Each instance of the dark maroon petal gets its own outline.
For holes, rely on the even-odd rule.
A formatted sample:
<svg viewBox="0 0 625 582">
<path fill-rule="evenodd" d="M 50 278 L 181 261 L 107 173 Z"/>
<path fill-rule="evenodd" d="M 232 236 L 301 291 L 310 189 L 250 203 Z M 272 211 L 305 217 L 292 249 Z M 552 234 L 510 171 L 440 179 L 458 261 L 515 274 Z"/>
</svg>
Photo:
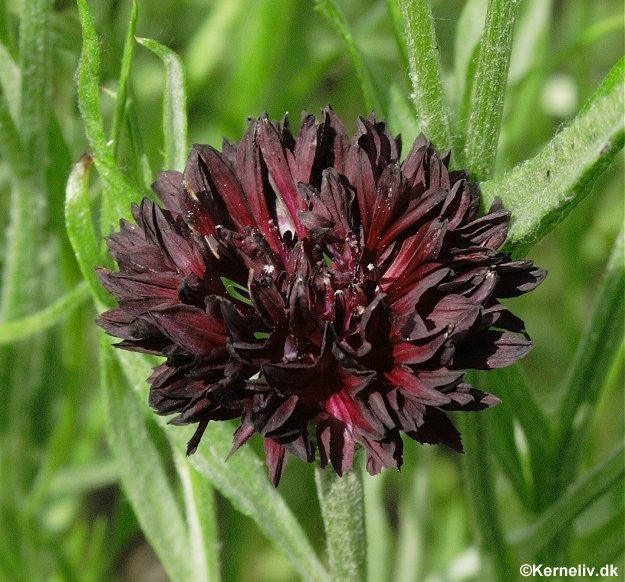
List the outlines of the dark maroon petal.
<svg viewBox="0 0 625 582">
<path fill-rule="evenodd" d="M 254 276 L 254 272 L 250 270 L 250 277 L 248 283 L 249 294 L 259 316 L 267 327 L 273 328 L 279 325 L 286 317 L 285 301 L 272 280 L 262 276 L 258 279 Z"/>
<path fill-rule="evenodd" d="M 368 232 L 373 214 L 373 208 L 376 197 L 376 185 L 373 171 L 370 160 L 366 153 L 358 144 L 354 144 L 351 148 L 348 155 L 346 163 L 346 176 L 352 188 L 356 191 L 356 195 L 360 212 L 360 216 L 365 232 Z"/>
<path fill-rule="evenodd" d="M 174 299 L 178 296 L 178 286 L 181 278 L 178 274 L 169 272 L 159 273 L 135 274 L 115 273 L 103 268 L 97 268 L 96 272 L 104 287 L 111 293 L 121 299 L 131 299 L 139 297 L 158 297 Z"/>
<path fill-rule="evenodd" d="M 366 438 L 359 442 L 365 447 L 367 454 L 366 467 L 369 474 L 372 475 L 378 474 L 384 468 L 388 468 L 395 467 L 400 468 L 402 464 L 403 443 L 399 435 L 385 440 L 373 440 Z"/>
<path fill-rule="evenodd" d="M 425 362 L 431 359 L 447 340 L 449 333 L 445 328 L 437 330 L 433 333 L 416 341 L 408 342 L 398 342 L 394 344 L 393 351 L 393 358 L 395 363 L 415 365 Z"/>
<path fill-rule="evenodd" d="M 388 382 L 398 387 L 405 395 L 425 404 L 432 406 L 438 406 L 450 403 L 450 398 L 422 381 L 405 365 L 399 365 L 389 372 L 384 373 Z"/>
<path fill-rule="evenodd" d="M 266 461 L 269 471 L 270 478 L 274 486 L 278 486 L 286 464 L 285 457 L 286 451 L 284 446 L 274 440 L 266 437 L 263 442 L 264 446 Z"/>
<path fill-rule="evenodd" d="M 490 330 L 486 330 L 472 336 L 457 346 L 453 361 L 453 367 L 457 369 L 492 369 L 508 366 L 527 355 L 533 346 L 533 342 L 514 334 Z"/>
<path fill-rule="evenodd" d="M 199 444 L 208 424 L 208 420 L 204 420 L 199 422 L 198 427 L 194 434 L 188 442 L 187 447 L 186 454 L 189 455 L 193 454 L 196 451 Z"/>
<path fill-rule="evenodd" d="M 342 422 L 329 418 L 320 421 L 317 426 L 317 440 L 319 448 L 321 468 L 325 468 L 329 461 L 338 475 L 341 476 L 347 471 L 351 470 L 353 463 L 355 444 L 351 435 L 346 425 Z"/>
<path fill-rule="evenodd" d="M 394 219 L 404 211 L 408 203 L 408 191 L 402 174 L 398 165 L 394 164 L 385 167 L 379 179 L 369 227 L 366 231 L 367 235 L 366 243 L 368 248 L 373 249 L 381 241 L 383 234 Z"/>
<path fill-rule="evenodd" d="M 285 149 L 281 142 L 279 134 L 266 117 L 260 120 L 258 137 L 261 152 L 268 171 L 268 178 L 274 189 L 276 195 L 284 205 L 288 213 L 289 229 L 301 238 L 305 238 L 305 231 L 298 218 L 298 210 L 305 210 L 304 201 L 297 189 L 286 158 Z"/>
<path fill-rule="evenodd" d="M 230 164 L 213 148 L 209 146 L 196 146 L 198 153 L 198 163 L 201 163 L 201 168 L 204 173 L 212 191 L 221 199 L 229 215 L 240 230 L 247 226 L 256 226 L 256 221 L 253 216 L 242 188 Z"/>
<path fill-rule="evenodd" d="M 445 296 L 437 303 L 427 319 L 432 322 L 438 328 L 443 327 L 449 329 L 449 333 L 457 337 L 463 337 L 476 321 L 480 313 L 480 306 L 468 298 L 461 295 L 450 294 Z"/>
<path fill-rule="evenodd" d="M 178 214 L 183 214 L 183 209 L 180 205 L 180 194 L 183 190 L 183 176 L 181 172 L 171 170 L 160 172 L 156 181 L 152 184 L 152 188 L 159 197 L 167 209 Z"/>
<path fill-rule="evenodd" d="M 300 129 L 295 141 L 294 157 L 296 163 L 293 175 L 295 182 L 300 182 L 309 183 L 317 150 L 318 125 L 314 116 L 309 114 L 303 114 Z"/>
<path fill-rule="evenodd" d="M 424 423 L 415 431 L 406 433 L 408 436 L 421 443 L 428 444 L 444 444 L 458 452 L 463 452 L 460 434 L 445 414 L 436 408 L 428 407 L 424 419 Z"/>
<path fill-rule="evenodd" d="M 275 214 L 275 201 L 270 205 L 268 199 L 269 195 L 266 175 L 267 171 L 261 160 L 260 149 L 258 142 L 258 133 L 259 123 L 251 122 L 249 128 L 237 150 L 237 171 L 239 179 L 245 193 L 252 214 L 256 219 L 258 225 L 274 253 L 281 254 L 283 250 L 278 231 L 277 218 Z"/>
<path fill-rule="evenodd" d="M 227 457 L 228 459 L 244 444 L 255 434 L 256 430 L 252 424 L 245 424 L 241 423 L 235 432 L 233 436 L 233 445 Z"/>
<path fill-rule="evenodd" d="M 186 305 L 178 305 L 151 310 L 149 313 L 161 331 L 174 342 L 194 354 L 209 354 L 214 348 L 225 344 L 226 338 L 223 321 L 195 307 Z"/>
<path fill-rule="evenodd" d="M 504 298 L 509 297 L 515 297 L 533 290 L 542 283 L 548 273 L 545 270 L 533 267 L 531 261 L 515 261 L 500 264 L 495 268 L 498 275 L 498 279 L 495 291 L 495 296 Z"/>
<path fill-rule="evenodd" d="M 475 411 L 486 409 L 501 404 L 500 400 L 491 394 L 483 392 L 474 388 L 467 384 L 461 384 L 452 391 L 446 393 L 451 398 L 451 402 L 440 407 L 446 410 L 452 410 Z"/>
</svg>

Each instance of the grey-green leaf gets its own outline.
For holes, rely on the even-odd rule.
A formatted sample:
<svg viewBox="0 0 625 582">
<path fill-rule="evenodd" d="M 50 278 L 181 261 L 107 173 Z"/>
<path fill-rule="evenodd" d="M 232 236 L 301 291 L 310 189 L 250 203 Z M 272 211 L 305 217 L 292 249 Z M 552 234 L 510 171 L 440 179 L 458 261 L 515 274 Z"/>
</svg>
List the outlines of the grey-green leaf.
<svg viewBox="0 0 625 582">
<path fill-rule="evenodd" d="M 18 319 L 6 322 L 0 322 L 0 344 L 10 343 L 44 331 L 52 326 L 58 321 L 67 315 L 74 309 L 82 304 L 89 296 L 89 286 L 84 282 L 80 282 L 76 287 L 59 298 L 50 305 L 39 311 Z"/>
<path fill-rule="evenodd" d="M 502 175 L 483 183 L 481 189 L 486 207 L 498 196 L 513 216 L 506 249 L 521 255 L 566 217 L 571 210 L 589 194 L 598 175 L 607 168 L 623 145 L 625 132 L 623 111 L 625 106 L 623 81 L 625 60 L 621 59 L 615 66 L 591 99 L 590 104 L 567 126 L 558 133 L 536 156 Z"/>
<path fill-rule="evenodd" d="M 131 202 L 137 200 L 138 192 L 120 171 L 114 160 L 111 148 L 106 138 L 100 105 L 99 92 L 100 55 L 99 44 L 94 24 L 86 0 L 77 0 L 83 38 L 83 45 L 77 73 L 78 103 L 87 137 L 93 153 L 93 160 L 100 176 L 105 184 L 105 193 L 102 210 L 102 228 L 104 233 L 115 224 L 120 217 L 129 217 Z"/>
<path fill-rule="evenodd" d="M 89 172 L 92 162 L 92 158 L 85 154 L 74 166 L 71 171 L 66 188 L 65 215 L 67 232 L 83 276 L 87 282 L 96 301 L 102 306 L 111 305 L 111 298 L 99 283 L 94 270 L 96 266 L 103 264 L 103 259 L 93 223 L 91 211 L 88 186 Z"/>
<path fill-rule="evenodd" d="M 163 106 L 163 117 L 164 149 L 165 153 L 164 166 L 169 169 L 183 170 L 187 159 L 187 130 L 185 78 L 182 64 L 177 54 L 173 51 L 154 40 L 143 38 L 136 38 L 138 42 L 147 48 L 160 58 L 164 64 L 166 77 Z"/>
<path fill-rule="evenodd" d="M 102 383 L 107 415 L 107 430 L 110 446 L 116 459 L 121 482 L 147 538 L 159 557 L 171 580 L 183 582 L 195 579 L 189 556 L 190 547 L 184 517 L 168 478 L 162 455 L 158 450 L 148 430 L 145 408 L 141 407 L 135 395 L 129 388 L 117 361 L 113 356 L 111 347 L 103 337 L 101 341 L 101 361 Z"/>
</svg>

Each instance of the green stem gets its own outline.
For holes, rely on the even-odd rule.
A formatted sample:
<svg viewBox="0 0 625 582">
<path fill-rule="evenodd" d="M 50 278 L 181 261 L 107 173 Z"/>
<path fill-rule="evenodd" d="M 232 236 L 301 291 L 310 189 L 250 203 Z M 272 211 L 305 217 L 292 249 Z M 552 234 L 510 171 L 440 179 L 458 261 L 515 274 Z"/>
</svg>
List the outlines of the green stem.
<svg viewBox="0 0 625 582">
<path fill-rule="evenodd" d="M 482 550 L 490 555 L 494 571 L 494 579 L 500 582 L 506 582 L 510 579 L 510 575 L 514 570 L 511 565 L 511 559 L 503 534 L 495 490 L 495 477 L 490 456 L 490 446 L 488 419 L 483 415 L 472 415 L 468 414 L 462 418 L 462 431 L 465 453 L 464 462 L 468 497 L 473 507 L 474 520 Z"/>
<path fill-rule="evenodd" d="M 482 181 L 492 177 L 495 162 L 503 110 L 504 100 L 511 50 L 514 25 L 520 3 L 519 0 L 490 0 L 487 13 L 485 27 L 480 46 L 472 98 L 465 150 L 466 157 L 474 180 Z"/>
<path fill-rule="evenodd" d="M 403 17 L 408 54 L 409 74 L 413 90 L 412 96 L 421 130 L 439 151 L 451 149 L 452 144 L 449 120 L 449 109 L 443 91 L 441 76 L 440 58 L 430 1 L 424 0 L 399 0 Z"/>
<path fill-rule="evenodd" d="M 330 467 L 324 470 L 316 469 L 315 478 L 320 506 L 326 534 L 326 544 L 330 566 L 331 580 L 337 582 L 364 582 L 366 578 L 366 540 L 362 478 L 358 466 L 340 477 Z"/>
</svg>

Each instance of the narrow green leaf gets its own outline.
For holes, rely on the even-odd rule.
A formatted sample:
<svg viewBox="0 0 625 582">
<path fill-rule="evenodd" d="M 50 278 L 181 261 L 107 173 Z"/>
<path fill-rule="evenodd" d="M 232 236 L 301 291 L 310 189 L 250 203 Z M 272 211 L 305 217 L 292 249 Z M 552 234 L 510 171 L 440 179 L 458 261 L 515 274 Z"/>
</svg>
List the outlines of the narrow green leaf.
<svg viewBox="0 0 625 582">
<path fill-rule="evenodd" d="M 623 263 L 624 237 L 622 230 L 615 243 L 594 307 L 589 323 L 580 342 L 563 388 L 563 398 L 558 415 L 559 427 L 558 437 L 554 461 L 557 465 L 557 491 L 561 491 L 573 476 L 584 438 L 590 421 L 589 417 L 599 398 L 600 392 L 611 369 L 611 364 L 620 351 L 624 335 L 625 307 L 623 301 L 625 294 L 625 267 Z"/>
<path fill-rule="evenodd" d="M 46 444 L 43 460 L 39 467 L 28 497 L 25 504 L 27 513 L 31 516 L 35 516 L 41 509 L 41 504 L 49 490 L 52 478 L 57 470 L 66 459 L 67 452 L 70 448 L 75 438 L 76 416 L 77 403 L 70 398 L 63 402 L 62 411 L 55 421 L 52 433 Z"/>
<path fill-rule="evenodd" d="M 22 86 L 27 89 L 22 91 L 19 123 L 28 157 L 33 161 L 37 160 L 33 174 L 44 172 L 45 166 L 42 162 L 45 158 L 47 150 L 47 127 L 49 116 L 51 89 L 51 68 L 50 15 L 52 8 L 52 0 L 31 0 L 24 3 L 20 26 L 20 53 L 19 64 L 22 75 Z"/>
<path fill-rule="evenodd" d="M 50 498 L 79 495 L 88 492 L 100 489 L 114 485 L 118 480 L 118 471 L 115 461 L 111 459 L 105 458 L 78 465 L 68 465 L 59 469 L 54 476 L 49 486 L 48 493 Z"/>
<path fill-rule="evenodd" d="M 100 54 L 98 40 L 94 24 L 86 0 L 77 0 L 83 39 L 83 45 L 77 73 L 78 103 L 85 129 L 86 135 L 93 152 L 93 160 L 98 171 L 106 186 L 103 198 L 102 225 L 104 233 L 117 223 L 118 218 L 129 217 L 131 202 L 138 199 L 138 192 L 118 169 L 106 138 L 100 105 L 99 90 Z"/>
<path fill-rule="evenodd" d="M 404 26 L 400 3 L 399 0 L 386 0 L 387 9 L 390 17 L 393 29 L 393 34 L 403 68 L 406 70 L 408 69 L 408 57 L 405 37 L 404 36 Z M 392 113 L 392 105 L 389 108 L 389 114 Z"/>
<path fill-rule="evenodd" d="M 13 59 L 5 46 L 0 43 L 0 86 L 5 96 L 12 119 L 15 123 L 19 118 L 21 99 L 21 80 L 22 76 L 21 71 L 18 65 Z"/>
<path fill-rule="evenodd" d="M 483 35 L 481 40 L 473 88 L 465 149 L 465 154 L 473 179 L 479 181 L 487 179 L 492 175 L 497 150 L 512 43 L 512 35 L 520 0 L 490 0 L 486 17 Z"/>
<path fill-rule="evenodd" d="M 269 481 L 264 463 L 248 448 L 243 447 L 227 460 L 228 454 L 232 446 L 232 426 L 219 422 L 209 424 L 198 450 L 188 458 L 191 463 L 237 510 L 253 519 L 261 530 L 287 557 L 303 578 L 322 582 L 328 579 L 327 572 L 318 559 L 299 523 L 283 499 Z M 118 350 L 115 354 L 137 396 L 144 400 L 145 379 L 151 372 L 148 358 Z M 159 416 L 158 421 L 174 449 L 184 453 L 189 434 L 180 427 L 166 427 L 166 420 Z"/>
<path fill-rule="evenodd" d="M 410 582 L 424 578 L 424 574 L 427 570 L 427 560 L 426 547 L 427 543 L 426 524 L 432 516 L 429 510 L 431 497 L 434 493 L 431 486 L 433 465 L 433 451 L 420 447 L 412 456 L 407 459 L 406 465 L 402 468 L 398 493 L 397 521 L 398 520 L 394 555 L 395 559 L 389 574 L 389 581 L 394 582 Z M 370 543 L 378 543 L 374 538 Z"/>
<path fill-rule="evenodd" d="M 523 470 L 523 462 L 515 440 L 515 429 L 514 420 L 509 406 L 499 406 L 490 413 L 490 430 L 492 437 L 492 444 L 496 458 L 515 491 L 519 499 L 527 509 L 534 510 L 534 503 L 526 477 Z"/>
<path fill-rule="evenodd" d="M 190 568 L 194 574 L 193 580 L 197 582 L 217 582 L 220 578 L 218 552 L 218 537 L 213 490 L 211 486 L 203 481 L 181 452 L 174 449 L 173 453 L 175 466 L 182 485 L 185 505 L 186 520 L 188 528 L 189 544 L 189 562 Z"/>
<path fill-rule="evenodd" d="M 396 132 L 400 129 L 403 144 L 411 145 L 419 133 L 419 123 L 414 108 L 413 104 L 408 98 L 404 91 L 396 83 L 391 83 L 388 90 L 388 96 L 389 110 L 387 118 L 390 129 Z"/>
<path fill-rule="evenodd" d="M 206 79 L 210 76 L 230 47 L 233 32 L 233 28 L 245 10 L 244 5 L 228 0 L 219 0 L 212 3 L 210 11 L 204 21 L 199 27 L 187 45 L 186 56 L 187 70 L 192 86 L 194 81 L 206 84 Z"/>
<path fill-rule="evenodd" d="M 365 64 L 360 51 L 353 37 L 348 23 L 342 10 L 335 0 L 316 0 L 315 6 L 326 18 L 340 36 L 344 42 L 352 60 L 357 78 L 358 78 L 366 108 L 370 111 L 374 111 L 378 116 L 383 117 L 387 113 L 378 95 L 369 71 Z"/>
<path fill-rule="evenodd" d="M 448 107 L 442 87 L 440 64 L 440 58 L 430 1 L 419 0 L 400 0 L 408 52 L 409 75 L 413 91 L 411 96 L 413 100 L 421 130 L 439 151 L 451 149 L 452 145 Z"/>
<path fill-rule="evenodd" d="M 462 430 L 463 444 L 465 452 L 464 461 L 467 496 L 470 502 L 475 525 L 482 551 L 492 559 L 493 571 L 496 579 L 500 582 L 506 582 L 510 579 L 509 574 L 513 569 L 512 561 L 509 550 L 504 539 L 497 497 L 495 491 L 495 480 L 490 453 L 491 441 L 489 434 L 488 419 L 477 415 L 466 414 L 460 418 Z"/>
<path fill-rule="evenodd" d="M 467 0 L 460 15 L 456 28 L 454 51 L 454 71 L 456 106 L 458 110 L 462 109 L 461 103 L 470 98 L 473 76 L 469 74 L 471 61 L 477 54 L 475 49 L 478 48 L 483 31 L 488 4 L 488 0 Z"/>
<path fill-rule="evenodd" d="M 521 559 L 534 556 L 546 547 L 559 533 L 567 530 L 570 526 L 571 521 L 583 511 L 595 499 L 622 481 L 625 471 L 624 455 L 625 447 L 620 443 L 576 483 L 569 487 L 565 493 L 531 525 L 513 535 L 511 540 L 517 548 Z"/>
<path fill-rule="evenodd" d="M 586 107 L 568 126 L 563 129 L 533 158 L 498 177 L 481 184 L 484 203 L 487 208 L 496 196 L 500 197 L 513 218 L 506 249 L 521 255 L 566 217 L 571 210 L 589 194 L 598 175 L 607 168 L 623 145 L 625 132 L 624 127 L 623 110 L 625 105 L 623 84 L 625 59 L 620 59 Z"/>
<path fill-rule="evenodd" d="M 453 76 L 454 84 L 453 99 L 455 107 L 455 125 L 452 137 L 454 146 L 455 159 L 453 163 L 458 167 L 466 168 L 467 164 L 465 157 L 466 129 L 468 122 L 474 80 L 480 41 L 483 32 L 488 0 L 467 0 L 461 13 L 456 28 L 454 51 L 454 69 Z"/>
<path fill-rule="evenodd" d="M 88 286 L 84 281 L 73 289 L 42 310 L 19 319 L 0 323 L 0 344 L 5 344 L 20 340 L 50 328 L 61 319 L 68 314 L 75 308 L 84 303 L 90 295 Z"/>
<path fill-rule="evenodd" d="M 8 103 L 4 95 L 0 92 L 0 156 L 7 162 L 15 176 L 22 179 L 26 177 L 27 173 L 28 162 L 24 155 L 24 148 L 20 134 L 9 110 Z"/>
<path fill-rule="evenodd" d="M 138 6 L 136 0 L 132 0 L 131 9 L 124 47 L 115 105 L 111 132 L 112 152 L 112 157 L 116 160 L 118 151 L 121 129 L 127 100 L 129 79 L 134 55 L 135 40 L 134 38 L 138 13 Z"/>
<path fill-rule="evenodd" d="M 137 38 L 136 40 L 160 58 L 164 64 L 166 78 L 163 105 L 164 152 L 164 166 L 169 169 L 183 170 L 188 156 L 187 143 L 186 91 L 184 73 L 181 61 L 176 53 L 156 41 L 145 38 Z"/>
<path fill-rule="evenodd" d="M 103 264 L 103 260 L 94 227 L 90 205 L 88 184 L 89 172 L 92 162 L 91 156 L 85 155 L 73 166 L 66 188 L 65 217 L 67 232 L 82 274 L 99 306 L 111 305 L 111 298 L 105 291 L 97 278 L 94 270 L 96 266 Z"/>
<path fill-rule="evenodd" d="M 393 535 L 386 510 L 385 503 L 385 473 L 373 477 L 363 476 L 365 519 L 367 547 L 367 573 L 369 582 L 386 582 L 390 579 L 391 567 L 391 542 Z"/>
<path fill-rule="evenodd" d="M 354 581 L 366 581 L 366 554 L 366 532 L 364 518 L 363 487 L 360 466 L 339 477 L 330 466 L 326 470 L 316 469 L 315 480 L 326 536 L 326 546 L 329 558 L 330 570 L 330 578 L 333 582 Z"/>
<path fill-rule="evenodd" d="M 553 0 L 528 0 L 521 4 L 519 15 L 517 19 L 513 45 L 510 60 L 508 80 L 509 84 L 517 83 L 531 70 L 536 66 L 536 62 L 545 58 L 549 53 L 545 49 L 543 39 L 547 37 L 550 27 Z"/>
<path fill-rule="evenodd" d="M 14 173 L 10 204 L 10 217 L 2 276 L 3 285 L 0 300 L 0 321 L 18 318 L 39 307 L 41 300 L 40 250 L 46 227 L 47 207 L 46 193 L 47 127 L 50 104 L 50 62 L 49 15 L 51 8 L 51 0 L 33 0 L 24 5 L 20 21 L 20 39 L 19 62 L 24 82 L 30 90 L 21 94 L 18 123 L 14 122 L 4 98 L 0 96 L 0 154 L 5 155 Z"/>
<path fill-rule="evenodd" d="M 107 413 L 107 432 L 111 449 L 116 459 L 122 485 L 132 505 L 144 533 L 160 559 L 170 578 L 175 581 L 184 582 L 195 579 L 189 560 L 189 540 L 184 518 L 169 481 L 162 457 L 150 436 L 145 415 L 145 408 L 141 407 L 132 391 L 128 389 L 127 383 L 106 339 L 102 335 L 101 344 L 101 361 L 102 387 Z"/>
</svg>

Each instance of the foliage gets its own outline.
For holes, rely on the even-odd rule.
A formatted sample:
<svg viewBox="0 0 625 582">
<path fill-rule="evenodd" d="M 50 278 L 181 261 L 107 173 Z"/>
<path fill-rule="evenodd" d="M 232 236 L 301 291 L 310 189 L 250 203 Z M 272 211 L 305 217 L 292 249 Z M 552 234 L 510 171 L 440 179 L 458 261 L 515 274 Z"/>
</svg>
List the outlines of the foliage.
<svg viewBox="0 0 625 582">
<path fill-rule="evenodd" d="M 409 1 L 276 0 L 157 3 L 30 0 L 18 3 L 0 0 L 0 211 L 4 236 L 0 258 L 0 381 L 4 404 L 0 413 L 0 579 L 104 580 L 133 578 L 130 569 L 146 539 L 171 580 L 247 580 L 252 567 L 258 580 L 335 579 L 364 570 L 360 490 L 365 490 L 367 572 L 370 580 L 515 580 L 521 563 L 616 565 L 623 569 L 623 418 L 622 413 L 624 288 L 622 215 L 624 73 L 620 2 L 517 0 Z M 147 410 L 145 381 L 153 360 L 113 350 L 91 323 L 96 312 L 112 302 L 94 277 L 93 266 L 109 264 L 102 240 L 148 191 L 158 169 L 182 167 L 191 140 L 218 146 L 221 135 L 238 140 L 247 119 L 265 110 L 275 119 L 287 111 L 318 110 L 329 101 L 345 120 L 374 108 L 408 144 L 421 129 L 440 147 L 452 149 L 454 166 L 468 165 L 482 184 L 486 206 L 498 195 L 513 214 L 509 252 L 530 255 L 552 273 L 533 297 L 515 300 L 538 346 L 521 366 L 480 375 L 473 379 L 501 397 L 505 404 L 474 418 L 464 418 L 465 457 L 408 443 L 403 472 L 335 481 L 293 462 L 276 492 L 255 452 L 243 449 L 226 462 L 232 426 L 211 426 L 197 454 L 184 458 L 185 429 L 171 429 Z M 335 503 L 353 520 L 347 530 Z M 323 527 L 331 545 L 323 549 Z M 317 509 L 316 479 L 322 511 Z"/>
</svg>

